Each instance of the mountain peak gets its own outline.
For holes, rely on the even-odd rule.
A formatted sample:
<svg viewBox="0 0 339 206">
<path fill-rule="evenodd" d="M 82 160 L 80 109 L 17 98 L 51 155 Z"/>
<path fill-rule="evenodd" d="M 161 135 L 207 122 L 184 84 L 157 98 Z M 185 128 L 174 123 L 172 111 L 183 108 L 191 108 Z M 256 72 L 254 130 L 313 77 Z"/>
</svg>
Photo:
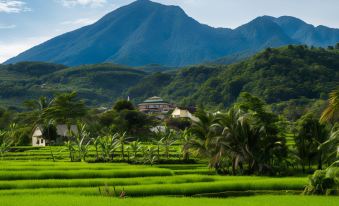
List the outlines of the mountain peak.
<svg viewBox="0 0 339 206">
<path fill-rule="evenodd" d="M 190 17 L 178 6 L 165 5 L 148 0 L 136 0 L 130 4 L 114 10 L 93 24 L 59 36 L 30 49 L 15 57 L 5 62 L 6 64 L 24 61 L 43 61 L 70 65 L 92 64 L 106 62 L 138 66 L 152 64 L 159 64 L 169 66 L 181 66 L 199 63 L 247 51 L 254 52 L 267 47 L 272 47 L 290 44 L 305 44 L 317 46 L 323 46 L 332 45 L 339 41 L 339 30 L 322 27 L 316 28 L 296 18 L 285 16 L 277 18 L 270 16 L 261 16 L 248 23 L 233 30 L 229 29 L 218 29 L 201 24 Z"/>
</svg>

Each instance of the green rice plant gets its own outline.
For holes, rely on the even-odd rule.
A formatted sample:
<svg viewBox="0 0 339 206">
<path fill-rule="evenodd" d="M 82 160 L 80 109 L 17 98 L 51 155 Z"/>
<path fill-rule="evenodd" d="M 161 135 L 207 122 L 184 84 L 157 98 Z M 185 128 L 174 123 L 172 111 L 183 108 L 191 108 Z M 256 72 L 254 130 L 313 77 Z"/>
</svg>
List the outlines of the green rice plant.
<svg viewBox="0 0 339 206">
<path fill-rule="evenodd" d="M 173 177 L 174 182 L 161 184 L 155 180 L 155 184 L 135 184 L 130 185 L 126 184 L 124 188 L 128 196 L 132 197 L 145 196 L 156 196 L 173 195 L 190 196 L 199 194 L 214 193 L 221 193 L 227 191 L 266 191 L 297 190 L 301 192 L 307 182 L 307 178 L 256 178 L 250 179 L 250 177 L 236 179 L 228 178 L 225 180 L 221 179 L 213 181 L 201 182 L 191 182 L 185 183 L 181 182 L 178 184 Z M 62 188 L 51 188 L 29 189 L 20 189 L 0 190 L 0 195 L 11 195 L 38 194 L 42 195 L 55 194 L 91 195 L 101 195 L 97 187 L 64 187 Z M 117 192 L 121 193 L 121 188 L 117 188 Z M 117 186 L 118 182 L 110 182 Z"/>
<path fill-rule="evenodd" d="M 2 196 L 0 200 L 2 206 L 43 206 L 47 205 L 60 206 L 94 206 L 106 206 L 110 205 L 129 206 L 133 206 L 137 205 L 144 206 L 149 206 L 153 205 L 162 206 L 176 206 L 180 205 L 191 206 L 210 206 L 221 205 L 244 206 L 284 206 L 288 205 L 299 206 L 320 206 L 318 205 L 334 206 L 338 205 L 339 197 L 303 196 L 275 196 L 269 195 L 248 197 L 232 198 L 219 199 L 213 198 L 187 198 L 165 197 L 137 198 L 131 198 L 123 199 L 107 197 L 84 196 L 64 195 L 49 195 L 45 196 L 29 195 L 25 195 L 21 196 L 16 196 L 14 199 L 13 196 Z"/>
<path fill-rule="evenodd" d="M 212 182 L 217 180 L 215 177 L 198 175 L 185 175 L 181 176 L 169 176 L 165 178 L 161 177 L 145 177 L 123 178 L 104 178 L 82 179 L 50 179 L 30 180 L 0 181 L 0 190 L 15 189 L 25 189 L 48 188 L 55 188 L 78 187 L 96 187 L 106 185 L 124 186 L 129 185 L 138 185 L 161 184 L 180 184 L 184 183 L 205 182 Z"/>
<path fill-rule="evenodd" d="M 77 178 L 75 179 L 94 178 L 123 178 L 132 177 L 155 176 L 169 176 L 173 175 L 172 171 L 166 169 L 154 168 L 145 169 L 141 170 L 128 169 L 114 170 L 105 170 L 101 171 L 95 170 L 78 170 L 60 171 L 54 170 L 56 171 L 20 171 L 22 172 L 14 171 L 15 172 L 9 171 L 0 171 L 0 180 L 12 180 L 35 179 L 72 179 Z"/>
</svg>

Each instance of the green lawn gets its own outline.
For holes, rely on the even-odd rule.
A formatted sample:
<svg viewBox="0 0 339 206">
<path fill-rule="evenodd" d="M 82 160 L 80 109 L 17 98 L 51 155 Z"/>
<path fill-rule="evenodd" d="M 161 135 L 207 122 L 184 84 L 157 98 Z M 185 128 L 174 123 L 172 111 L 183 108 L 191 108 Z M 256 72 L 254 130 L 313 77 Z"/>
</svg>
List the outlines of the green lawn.
<svg viewBox="0 0 339 206">
<path fill-rule="evenodd" d="M 339 203 L 339 197 L 291 196 L 255 196 L 251 197 L 229 198 L 220 199 L 206 198 L 185 198 L 163 197 L 141 198 L 132 198 L 120 199 L 104 197 L 83 196 L 55 195 L 42 196 L 38 195 L 30 196 L 25 195 L 23 196 L 5 196 L 1 197 L 1 206 L 47 206 L 45 205 L 54 206 L 217 206 L 272 206 L 337 206 Z"/>
</svg>

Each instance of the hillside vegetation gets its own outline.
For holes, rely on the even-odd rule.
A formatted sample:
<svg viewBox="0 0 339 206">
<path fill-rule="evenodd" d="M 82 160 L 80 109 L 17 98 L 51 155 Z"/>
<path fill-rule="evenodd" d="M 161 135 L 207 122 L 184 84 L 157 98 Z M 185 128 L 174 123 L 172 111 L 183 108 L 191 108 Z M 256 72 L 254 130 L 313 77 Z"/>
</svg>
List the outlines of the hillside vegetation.
<svg viewBox="0 0 339 206">
<path fill-rule="evenodd" d="M 309 103 L 322 98 L 326 98 L 326 94 L 339 85 L 339 49 L 327 50 L 320 48 L 308 48 L 304 46 L 290 46 L 277 49 L 267 49 L 242 62 L 228 66 L 212 65 L 201 65 L 182 69 L 175 73 L 169 74 L 158 74 L 146 77 L 136 85 L 129 89 L 127 93 L 134 97 L 140 97 L 137 101 L 151 95 L 160 95 L 165 98 L 184 105 L 204 105 L 210 107 L 215 107 L 224 108 L 230 106 L 238 97 L 241 92 L 248 92 L 260 97 L 270 104 L 275 104 L 278 109 L 293 104 L 298 104 L 305 105 Z M 149 86 L 149 82 L 156 86 Z M 171 79 L 166 82 L 162 79 Z"/>
<path fill-rule="evenodd" d="M 231 65 L 218 65 L 210 64 L 191 66 L 176 70 L 170 70 L 156 65 L 136 68 L 118 65 L 108 64 L 88 65 L 68 68 L 64 66 L 46 63 L 26 62 L 0 66 L 0 96 L 2 105 L 20 107 L 23 101 L 43 95 L 49 96 L 55 93 L 74 90 L 78 91 L 80 97 L 85 99 L 89 105 L 102 106 L 110 106 L 116 99 L 130 96 L 134 103 L 138 103 L 148 97 L 154 95 L 161 96 L 168 101 L 183 105 L 195 105 L 222 109 L 231 105 L 238 97 L 241 92 L 248 92 L 260 97 L 273 106 L 277 111 L 282 112 L 288 107 L 302 108 L 311 105 L 320 99 L 326 99 L 329 92 L 339 85 L 339 49 L 309 48 L 305 46 L 289 46 L 276 49 L 267 49 L 242 62 Z M 155 72 L 156 68 L 162 72 Z"/>
</svg>

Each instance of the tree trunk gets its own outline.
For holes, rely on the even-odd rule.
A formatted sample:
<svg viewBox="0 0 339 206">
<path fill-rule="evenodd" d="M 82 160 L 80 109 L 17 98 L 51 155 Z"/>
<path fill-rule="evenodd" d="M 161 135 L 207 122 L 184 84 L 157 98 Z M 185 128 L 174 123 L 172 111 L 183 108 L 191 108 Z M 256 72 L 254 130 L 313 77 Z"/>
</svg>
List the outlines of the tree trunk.
<svg viewBox="0 0 339 206">
<path fill-rule="evenodd" d="M 322 153 L 320 150 L 318 158 L 318 170 L 322 170 Z"/>
<path fill-rule="evenodd" d="M 99 156 L 98 153 L 98 148 L 99 147 L 95 146 L 96 152 L 96 160 L 100 159 L 97 157 Z"/>
<path fill-rule="evenodd" d="M 235 161 L 235 158 L 233 158 L 232 161 L 232 174 L 235 175 L 236 175 Z"/>
<path fill-rule="evenodd" d="M 121 144 L 121 147 L 122 159 L 125 160 L 124 149 L 124 144 Z"/>
<path fill-rule="evenodd" d="M 157 156 L 159 162 L 160 160 L 160 145 L 158 145 L 157 148 Z"/>
</svg>

